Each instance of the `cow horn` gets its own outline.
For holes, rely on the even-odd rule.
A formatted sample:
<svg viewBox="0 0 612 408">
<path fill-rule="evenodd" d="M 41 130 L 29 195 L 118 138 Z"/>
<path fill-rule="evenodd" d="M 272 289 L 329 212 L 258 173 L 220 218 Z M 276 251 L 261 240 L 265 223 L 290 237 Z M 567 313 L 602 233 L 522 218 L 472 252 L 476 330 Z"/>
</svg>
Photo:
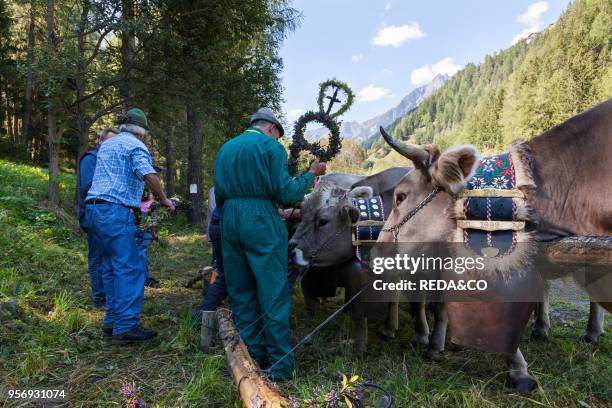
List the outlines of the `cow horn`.
<svg viewBox="0 0 612 408">
<path fill-rule="evenodd" d="M 381 125 L 380 131 L 385 141 L 396 151 L 403 156 L 407 158 L 413 162 L 415 166 L 421 168 L 425 167 L 429 159 L 429 154 L 426 150 L 415 145 L 406 144 L 395 140 L 386 132 Z"/>
</svg>

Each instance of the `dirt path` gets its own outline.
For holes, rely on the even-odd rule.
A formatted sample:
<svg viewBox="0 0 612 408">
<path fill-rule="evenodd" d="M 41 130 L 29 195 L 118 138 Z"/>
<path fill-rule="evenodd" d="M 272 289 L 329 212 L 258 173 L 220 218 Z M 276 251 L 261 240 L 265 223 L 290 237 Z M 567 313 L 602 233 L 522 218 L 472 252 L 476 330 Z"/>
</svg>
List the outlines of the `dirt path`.
<svg viewBox="0 0 612 408">
<path fill-rule="evenodd" d="M 555 280 L 550 282 L 550 295 L 549 299 L 551 304 L 550 315 L 551 320 L 563 323 L 579 320 L 587 320 L 589 311 L 589 299 L 587 294 L 570 278 L 564 278 Z"/>
</svg>

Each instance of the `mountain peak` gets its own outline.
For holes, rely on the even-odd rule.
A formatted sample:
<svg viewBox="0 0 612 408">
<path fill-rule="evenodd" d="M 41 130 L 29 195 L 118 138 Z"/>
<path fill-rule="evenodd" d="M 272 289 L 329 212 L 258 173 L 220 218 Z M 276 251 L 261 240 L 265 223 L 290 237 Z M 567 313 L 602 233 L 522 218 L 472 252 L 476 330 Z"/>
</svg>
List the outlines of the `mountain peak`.
<svg viewBox="0 0 612 408">
<path fill-rule="evenodd" d="M 445 83 L 450 77 L 445 74 L 437 74 L 431 81 L 426 84 L 416 88 L 403 98 L 397 106 L 383 113 L 363 122 L 353 121 L 344 121 L 341 126 L 340 133 L 341 137 L 354 140 L 359 143 L 367 139 L 374 134 L 377 133 L 380 126 L 386 127 L 411 110 L 417 107 L 420 102 L 431 95 Z M 328 135 L 329 131 L 323 127 L 306 132 L 306 138 L 310 140 L 317 140 Z"/>
</svg>

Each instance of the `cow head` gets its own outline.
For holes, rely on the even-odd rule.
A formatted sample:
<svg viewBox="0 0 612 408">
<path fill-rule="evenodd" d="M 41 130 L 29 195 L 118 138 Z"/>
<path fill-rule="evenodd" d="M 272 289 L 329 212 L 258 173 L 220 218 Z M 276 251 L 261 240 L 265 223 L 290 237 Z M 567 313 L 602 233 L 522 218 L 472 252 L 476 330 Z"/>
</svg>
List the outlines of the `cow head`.
<svg viewBox="0 0 612 408">
<path fill-rule="evenodd" d="M 315 191 L 307 196 L 301 207 L 302 219 L 289 244 L 293 251 L 293 261 L 302 266 L 329 266 L 341 263 L 351 259 L 354 255 L 354 250 L 351 239 L 351 225 L 359 219 L 359 211 L 353 204 L 352 199 L 373 197 L 373 188 L 366 186 L 356 187 L 348 190 L 332 183 L 319 183 Z"/>
<path fill-rule="evenodd" d="M 381 132 L 386 142 L 395 150 L 414 164 L 415 170 L 405 176 L 395 188 L 394 193 L 392 210 L 385 224 L 385 228 L 393 227 L 399 223 L 416 208 L 435 190 L 439 191 L 432 199 L 406 222 L 399 228 L 397 238 L 399 242 L 423 243 L 428 242 L 446 242 L 453 229 L 454 223 L 447 213 L 453 195 L 464 189 L 467 181 L 475 169 L 479 160 L 479 152 L 473 145 L 462 145 L 451 148 L 442 153 L 433 145 L 420 146 L 406 144 L 393 140 L 381 126 Z M 379 237 L 378 242 L 394 242 L 393 232 L 382 232 Z"/>
</svg>

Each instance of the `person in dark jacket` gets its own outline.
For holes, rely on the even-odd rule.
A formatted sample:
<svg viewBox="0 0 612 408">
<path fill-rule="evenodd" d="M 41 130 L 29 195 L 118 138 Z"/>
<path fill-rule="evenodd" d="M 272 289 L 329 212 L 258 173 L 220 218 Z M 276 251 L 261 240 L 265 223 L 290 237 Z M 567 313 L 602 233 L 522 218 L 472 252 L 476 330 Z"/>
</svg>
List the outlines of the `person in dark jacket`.
<svg viewBox="0 0 612 408">
<path fill-rule="evenodd" d="M 102 250 L 100 245 L 94 235 L 90 233 L 84 226 L 85 208 L 85 199 L 92 183 L 99 148 L 101 144 L 118 134 L 118 130 L 112 128 L 108 128 L 101 131 L 99 134 L 98 142 L 95 148 L 85 153 L 81 158 L 79 162 L 79 176 L 77 180 L 78 198 L 78 218 L 79 224 L 85 233 L 87 233 L 88 243 L 88 267 L 93 298 L 94 307 L 99 308 L 105 308 L 106 300 L 102 277 Z"/>
<path fill-rule="evenodd" d="M 223 301 L 227 296 L 227 290 L 223 270 L 223 261 L 221 249 L 221 207 L 215 207 L 210 218 L 210 223 L 208 227 L 208 235 L 212 248 L 212 253 L 213 265 L 217 273 L 215 281 L 210 287 L 200 305 L 198 306 L 194 315 L 194 320 L 197 322 L 202 311 L 214 311 Z"/>
</svg>

